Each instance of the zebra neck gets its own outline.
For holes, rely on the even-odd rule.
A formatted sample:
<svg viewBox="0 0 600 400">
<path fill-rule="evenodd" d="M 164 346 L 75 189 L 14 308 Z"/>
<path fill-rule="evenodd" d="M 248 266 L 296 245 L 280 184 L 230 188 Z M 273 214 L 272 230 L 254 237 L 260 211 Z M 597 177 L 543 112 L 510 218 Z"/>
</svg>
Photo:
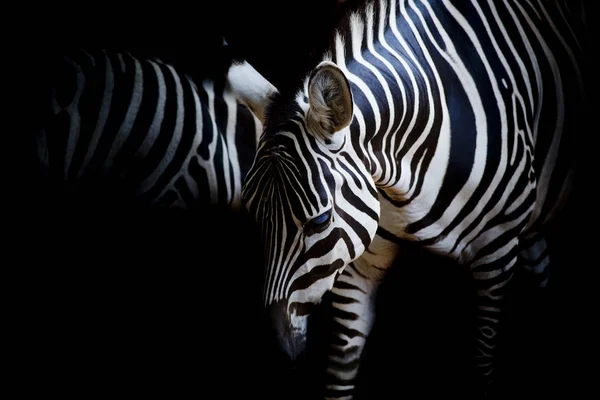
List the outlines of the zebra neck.
<svg viewBox="0 0 600 400">
<path fill-rule="evenodd" d="M 377 186 L 394 186 L 401 178 L 401 168 L 394 168 L 408 153 L 423 152 L 437 143 L 439 139 L 439 127 L 430 126 L 434 116 L 440 113 L 442 100 L 438 90 L 439 80 L 420 44 L 420 28 L 407 17 L 409 12 L 403 2 L 375 0 L 367 3 L 361 10 L 349 14 L 340 26 L 324 59 L 334 61 L 344 72 L 350 82 L 354 103 L 354 120 L 350 128 L 353 145 L 369 169 Z M 427 130 L 430 134 L 424 135 Z"/>
</svg>

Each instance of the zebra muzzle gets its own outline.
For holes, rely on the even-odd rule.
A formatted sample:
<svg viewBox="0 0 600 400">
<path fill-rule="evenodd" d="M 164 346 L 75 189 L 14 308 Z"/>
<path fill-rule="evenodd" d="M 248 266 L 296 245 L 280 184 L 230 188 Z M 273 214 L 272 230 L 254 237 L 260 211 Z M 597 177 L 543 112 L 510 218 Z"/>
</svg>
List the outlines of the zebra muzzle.
<svg viewBox="0 0 600 400">
<path fill-rule="evenodd" d="M 293 361 L 303 358 L 305 354 L 306 344 L 306 331 L 305 326 L 293 326 L 286 300 L 281 300 L 269 306 L 269 317 L 275 331 L 276 339 L 281 350 Z"/>
</svg>

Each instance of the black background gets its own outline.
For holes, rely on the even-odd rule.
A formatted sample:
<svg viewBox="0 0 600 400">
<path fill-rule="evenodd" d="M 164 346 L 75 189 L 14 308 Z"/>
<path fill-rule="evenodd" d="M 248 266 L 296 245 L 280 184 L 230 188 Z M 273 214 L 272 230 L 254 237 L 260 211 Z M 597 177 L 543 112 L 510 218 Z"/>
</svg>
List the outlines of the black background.
<svg viewBox="0 0 600 400">
<path fill-rule="evenodd" d="M 7 210 L 7 220 L 15 221 L 13 255 L 4 261 L 6 293 L 4 327 L 11 339 L 5 341 L 12 381 L 21 393 L 80 397 L 94 395 L 191 395 L 202 398 L 317 398 L 320 375 L 319 349 L 326 334 L 326 311 L 316 314 L 308 361 L 299 367 L 285 361 L 276 351 L 261 311 L 259 293 L 261 273 L 260 245 L 246 217 L 218 209 L 185 214 L 165 211 L 150 215 L 102 209 L 98 203 L 58 208 L 29 194 L 26 181 L 23 187 L 11 191 L 17 208 Z M 21 31 L 32 33 L 34 40 L 16 35 L 27 42 L 20 46 L 24 92 L 31 95 L 23 108 L 36 112 L 36 84 L 44 75 L 44 60 L 61 47 L 75 45 L 129 49 L 166 58 L 197 75 L 206 73 L 201 69 L 217 46 L 221 30 L 245 57 L 278 88 L 299 77 L 311 66 L 339 12 L 334 1 L 278 2 L 206 2 L 184 7 L 123 9 L 106 3 L 80 10 L 56 10 L 24 20 Z M 596 291 L 592 275 L 598 264 L 592 242 L 597 236 L 593 203 L 597 179 L 591 151 L 594 131 L 582 133 L 580 169 L 575 196 L 556 231 L 550 287 L 544 292 L 532 291 L 526 276 L 516 275 L 505 342 L 501 343 L 502 374 L 498 385 L 505 398 L 543 398 L 553 394 L 581 398 L 588 390 L 596 358 L 592 351 L 592 326 L 598 313 L 591 306 Z M 472 299 L 468 275 L 456 265 L 429 255 L 415 255 L 415 264 L 395 266 L 381 290 L 378 319 L 368 344 L 359 381 L 360 399 L 423 398 L 457 395 L 469 399 L 473 390 L 470 347 Z"/>
</svg>

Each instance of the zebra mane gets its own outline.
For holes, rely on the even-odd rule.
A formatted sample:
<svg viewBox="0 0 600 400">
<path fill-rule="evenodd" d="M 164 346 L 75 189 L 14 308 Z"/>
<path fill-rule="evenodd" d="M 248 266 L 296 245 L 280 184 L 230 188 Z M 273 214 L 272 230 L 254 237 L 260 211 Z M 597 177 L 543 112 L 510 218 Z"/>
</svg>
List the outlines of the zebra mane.
<svg viewBox="0 0 600 400">
<path fill-rule="evenodd" d="M 351 40 L 353 39 L 352 34 L 354 27 L 352 22 L 361 21 L 367 30 L 366 23 L 368 15 L 372 14 L 372 19 L 376 24 L 379 20 L 381 11 L 387 14 L 389 9 L 386 1 L 382 10 L 382 0 L 356 0 L 349 1 L 344 5 L 341 13 L 338 19 L 337 24 L 330 37 L 325 50 L 322 55 L 325 58 L 331 59 L 333 54 L 335 54 L 336 43 L 338 36 L 345 44 L 346 54 L 351 54 L 350 50 L 352 46 Z M 364 43 L 364 33 L 360 40 Z"/>
<path fill-rule="evenodd" d="M 298 114 L 303 112 L 298 104 L 296 95 L 301 88 L 301 84 L 294 87 L 288 90 L 276 92 L 272 95 L 271 100 L 266 108 L 265 135 L 270 136 L 285 128 L 287 125 L 289 128 L 290 121 L 298 119 Z"/>
<path fill-rule="evenodd" d="M 357 40 L 356 36 L 360 37 L 361 42 L 364 42 L 365 34 L 352 36 L 353 29 L 356 29 L 356 22 L 362 22 L 363 29 L 373 29 L 373 27 L 367 27 L 366 22 L 370 14 L 374 23 L 378 23 L 381 12 L 388 13 L 385 3 L 382 8 L 382 0 L 352 0 L 345 3 L 340 14 L 330 37 L 313 63 L 313 69 L 321 61 L 325 59 L 332 60 L 335 53 L 336 43 L 338 36 L 345 45 L 347 55 L 351 53 L 352 39 Z M 305 94 L 312 71 L 312 67 L 294 84 L 280 88 L 280 91 L 274 94 L 266 108 L 265 135 L 270 136 L 289 126 L 289 121 L 298 119 L 298 114 L 303 112 L 298 103 L 298 96 Z"/>
</svg>

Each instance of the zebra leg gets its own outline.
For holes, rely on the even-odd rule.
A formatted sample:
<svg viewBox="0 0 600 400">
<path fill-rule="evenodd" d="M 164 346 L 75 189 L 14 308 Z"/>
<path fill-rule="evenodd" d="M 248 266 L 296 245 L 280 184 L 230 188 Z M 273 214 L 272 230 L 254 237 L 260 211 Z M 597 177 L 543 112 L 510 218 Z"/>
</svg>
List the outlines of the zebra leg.
<svg viewBox="0 0 600 400">
<path fill-rule="evenodd" d="M 494 359 L 497 342 L 497 335 L 502 316 L 506 288 L 513 274 L 512 268 L 517 260 L 516 251 L 509 251 L 506 255 L 498 259 L 492 259 L 480 260 L 472 265 L 471 270 L 476 284 L 476 365 L 477 373 L 481 381 L 483 391 L 485 396 L 489 395 L 496 365 Z"/>
<path fill-rule="evenodd" d="M 549 260 L 547 243 L 545 237 L 540 232 L 535 232 L 523 238 L 520 243 L 521 247 L 519 258 L 520 264 L 527 270 L 533 273 L 539 286 L 545 288 L 547 284 L 549 272 L 548 273 Z"/>
<path fill-rule="evenodd" d="M 325 388 L 325 399 L 343 399 L 348 400 L 353 398 L 356 378 L 363 349 L 374 322 L 375 295 L 380 282 L 383 277 L 385 270 L 371 265 L 362 258 L 350 264 L 340 275 L 331 291 L 332 299 L 333 330 L 328 355 Z"/>
</svg>

